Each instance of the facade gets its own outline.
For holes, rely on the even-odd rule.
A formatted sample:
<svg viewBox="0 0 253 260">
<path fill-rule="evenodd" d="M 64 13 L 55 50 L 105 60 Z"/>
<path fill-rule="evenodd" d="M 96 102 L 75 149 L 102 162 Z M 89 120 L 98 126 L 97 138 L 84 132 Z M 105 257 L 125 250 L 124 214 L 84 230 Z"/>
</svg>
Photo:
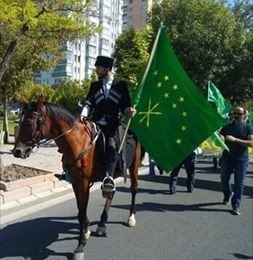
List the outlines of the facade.
<svg viewBox="0 0 253 260">
<path fill-rule="evenodd" d="M 116 38 L 122 33 L 122 10 L 123 0 L 93 0 L 94 8 L 88 15 L 88 19 L 89 21 L 101 26 L 103 29 L 100 34 L 95 34 L 87 39 L 80 39 L 73 42 L 68 42 L 64 48 L 65 58 L 53 70 L 34 74 L 35 82 L 38 84 L 46 84 L 54 86 L 59 85 L 61 81 L 67 78 L 68 79 L 81 81 L 89 77 L 94 69 L 94 65 L 97 55 L 102 55 L 111 56 Z"/>
<path fill-rule="evenodd" d="M 137 30 L 143 29 L 146 27 L 148 15 L 151 9 L 153 4 L 161 1 L 157 0 L 124 0 L 122 9 L 123 13 L 123 30 L 128 29 L 132 27 L 136 29 Z"/>
</svg>

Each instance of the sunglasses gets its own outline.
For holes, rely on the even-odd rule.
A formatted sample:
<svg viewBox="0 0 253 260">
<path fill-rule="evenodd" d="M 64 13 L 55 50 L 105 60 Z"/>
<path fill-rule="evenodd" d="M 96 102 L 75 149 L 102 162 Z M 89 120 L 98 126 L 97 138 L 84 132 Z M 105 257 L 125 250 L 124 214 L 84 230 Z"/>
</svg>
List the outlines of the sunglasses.
<svg viewBox="0 0 253 260">
<path fill-rule="evenodd" d="M 245 114 L 242 113 L 234 112 L 233 115 L 239 115 L 240 116 Z"/>
</svg>

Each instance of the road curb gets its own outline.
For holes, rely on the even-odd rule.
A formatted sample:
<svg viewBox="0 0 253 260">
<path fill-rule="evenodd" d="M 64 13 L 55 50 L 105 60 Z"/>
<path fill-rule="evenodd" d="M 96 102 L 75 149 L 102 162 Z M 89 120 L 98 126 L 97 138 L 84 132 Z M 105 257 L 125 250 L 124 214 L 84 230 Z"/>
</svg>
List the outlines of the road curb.
<svg viewBox="0 0 253 260">
<path fill-rule="evenodd" d="M 5 225 L 15 220 L 23 217 L 32 213 L 40 210 L 44 210 L 45 208 L 50 207 L 70 199 L 74 199 L 74 193 L 71 184 L 67 184 L 66 190 L 62 189 L 58 189 L 58 191 L 54 192 L 51 190 L 24 198 L 20 200 L 14 200 L 6 203 L 5 209 L 1 209 L 1 225 Z M 101 182 L 97 182 L 90 188 L 90 192 L 96 191 L 101 189 Z M 116 184 L 123 181 L 123 177 L 118 177 L 115 181 Z"/>
<path fill-rule="evenodd" d="M 6 203 L 4 207 L 0 209 L 1 213 L 1 225 L 5 225 L 15 220 L 23 217 L 37 211 L 42 210 L 48 207 L 50 207 L 67 200 L 74 199 L 74 193 L 72 189 L 72 185 L 68 183 L 67 185 L 53 189 L 49 189 L 46 191 L 32 195 L 19 199 L 12 200 Z M 101 188 L 101 182 L 97 182 L 91 187 L 90 192 L 102 189 Z M 144 168 L 139 168 L 139 175 L 146 174 L 147 168 L 143 167 Z M 120 183 L 124 181 L 124 177 L 119 177 L 115 179 L 115 184 Z"/>
</svg>

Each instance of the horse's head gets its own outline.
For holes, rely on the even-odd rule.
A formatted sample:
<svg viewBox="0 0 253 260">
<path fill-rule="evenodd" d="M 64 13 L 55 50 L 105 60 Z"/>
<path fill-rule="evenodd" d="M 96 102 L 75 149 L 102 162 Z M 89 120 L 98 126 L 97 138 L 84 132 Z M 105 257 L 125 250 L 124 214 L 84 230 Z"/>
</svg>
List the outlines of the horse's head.
<svg viewBox="0 0 253 260">
<path fill-rule="evenodd" d="M 37 102 L 25 103 L 22 112 L 22 117 L 20 121 L 18 137 L 16 139 L 14 148 L 12 152 L 15 157 L 22 158 L 28 158 L 31 153 L 33 148 L 38 144 L 40 140 L 44 138 L 45 132 L 45 124 L 46 108 L 44 104 L 44 99 L 42 96 Z"/>
</svg>

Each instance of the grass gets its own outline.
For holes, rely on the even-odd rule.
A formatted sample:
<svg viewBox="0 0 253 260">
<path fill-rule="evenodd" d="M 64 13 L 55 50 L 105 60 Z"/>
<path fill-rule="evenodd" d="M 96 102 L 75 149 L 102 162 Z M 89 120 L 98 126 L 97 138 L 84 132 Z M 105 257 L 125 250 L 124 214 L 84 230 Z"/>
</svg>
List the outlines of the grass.
<svg viewBox="0 0 253 260">
<path fill-rule="evenodd" d="M 9 133 L 10 135 L 14 135 L 14 127 L 18 125 L 17 124 L 15 121 L 17 118 L 17 116 L 15 115 L 10 114 L 9 116 L 8 114 L 8 121 Z M 0 131 L 3 130 L 3 118 L 1 115 L 0 120 Z"/>
</svg>

